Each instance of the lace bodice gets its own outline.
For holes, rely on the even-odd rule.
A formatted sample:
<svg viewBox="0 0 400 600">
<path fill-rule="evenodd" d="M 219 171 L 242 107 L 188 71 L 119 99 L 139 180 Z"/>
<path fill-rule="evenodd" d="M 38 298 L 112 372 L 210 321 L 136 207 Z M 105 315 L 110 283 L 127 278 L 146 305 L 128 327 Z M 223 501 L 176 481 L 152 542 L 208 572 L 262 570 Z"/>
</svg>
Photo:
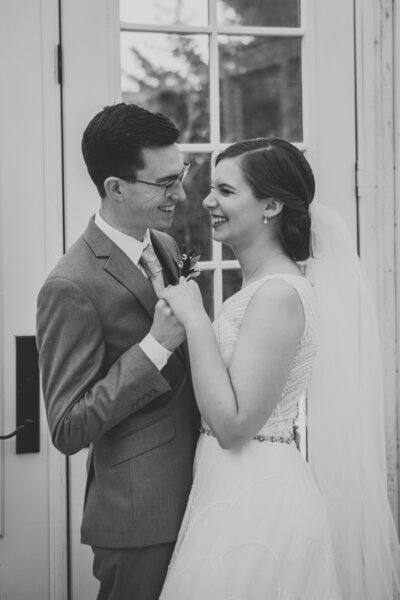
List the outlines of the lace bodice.
<svg viewBox="0 0 400 600">
<path fill-rule="evenodd" d="M 258 287 L 268 279 L 278 278 L 288 282 L 297 292 L 302 303 L 305 317 L 304 331 L 300 340 L 292 367 L 280 401 L 259 434 L 268 436 L 289 437 L 293 429 L 293 425 L 298 413 L 298 404 L 307 389 L 311 376 L 312 366 L 316 352 L 317 342 L 317 319 L 316 302 L 312 285 L 308 279 L 300 276 L 284 274 L 276 274 L 261 279 L 243 288 L 224 302 L 221 312 L 213 324 L 224 362 L 228 367 L 248 303 Z"/>
</svg>

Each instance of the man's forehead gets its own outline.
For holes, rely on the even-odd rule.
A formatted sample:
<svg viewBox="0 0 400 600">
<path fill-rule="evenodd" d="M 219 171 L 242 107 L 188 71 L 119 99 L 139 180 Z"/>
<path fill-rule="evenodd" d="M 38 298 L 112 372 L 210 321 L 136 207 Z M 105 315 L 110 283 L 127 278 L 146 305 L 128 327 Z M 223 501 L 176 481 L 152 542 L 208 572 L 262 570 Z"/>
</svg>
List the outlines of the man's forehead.
<svg viewBox="0 0 400 600">
<path fill-rule="evenodd" d="M 155 170 L 166 175 L 169 173 L 175 174 L 176 170 L 181 171 L 183 162 L 181 154 L 177 144 L 164 147 L 150 148 L 142 148 L 142 155 L 144 162 L 144 169 L 147 170 L 151 169 L 154 173 Z"/>
</svg>

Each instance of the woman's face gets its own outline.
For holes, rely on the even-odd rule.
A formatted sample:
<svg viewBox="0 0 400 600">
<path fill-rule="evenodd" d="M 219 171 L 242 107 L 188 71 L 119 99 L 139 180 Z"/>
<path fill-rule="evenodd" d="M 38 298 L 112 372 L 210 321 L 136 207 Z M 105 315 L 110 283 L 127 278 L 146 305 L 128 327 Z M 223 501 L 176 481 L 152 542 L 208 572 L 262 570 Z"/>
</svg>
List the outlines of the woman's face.
<svg viewBox="0 0 400 600">
<path fill-rule="evenodd" d="M 215 168 L 210 194 L 203 200 L 203 207 L 209 211 L 211 219 L 211 224 L 213 231 L 213 239 L 228 244 L 234 248 L 246 244 L 247 240 L 252 241 L 259 231 L 264 235 L 263 213 L 266 203 L 256 198 L 245 178 L 240 165 L 240 157 L 222 159 Z"/>
</svg>

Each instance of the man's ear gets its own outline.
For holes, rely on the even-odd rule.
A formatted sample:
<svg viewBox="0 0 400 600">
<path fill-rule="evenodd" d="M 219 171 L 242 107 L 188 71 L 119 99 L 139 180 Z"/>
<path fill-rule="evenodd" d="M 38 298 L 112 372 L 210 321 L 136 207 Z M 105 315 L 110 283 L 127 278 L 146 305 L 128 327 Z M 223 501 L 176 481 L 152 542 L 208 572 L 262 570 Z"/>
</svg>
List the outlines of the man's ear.
<svg viewBox="0 0 400 600">
<path fill-rule="evenodd" d="M 107 178 L 104 182 L 104 186 L 107 197 L 112 200 L 117 201 L 122 201 L 124 197 L 123 190 L 123 184 L 120 178 L 112 176 Z"/>
<path fill-rule="evenodd" d="M 283 208 L 283 204 L 281 201 L 277 200 L 274 198 L 269 198 L 266 203 L 263 213 L 264 218 L 269 219 L 274 217 L 281 213 L 281 212 Z"/>
</svg>

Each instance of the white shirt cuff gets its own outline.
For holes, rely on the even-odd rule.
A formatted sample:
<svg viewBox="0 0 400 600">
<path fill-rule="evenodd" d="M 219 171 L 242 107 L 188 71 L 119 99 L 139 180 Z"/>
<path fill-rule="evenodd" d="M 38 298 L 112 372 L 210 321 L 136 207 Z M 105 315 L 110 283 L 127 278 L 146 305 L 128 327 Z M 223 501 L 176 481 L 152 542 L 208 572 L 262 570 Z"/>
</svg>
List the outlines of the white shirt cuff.
<svg viewBox="0 0 400 600">
<path fill-rule="evenodd" d="M 172 352 L 167 349 L 163 346 L 149 333 L 145 337 L 139 344 L 140 347 L 149 359 L 153 362 L 156 367 L 160 370 L 165 366 Z"/>
</svg>

